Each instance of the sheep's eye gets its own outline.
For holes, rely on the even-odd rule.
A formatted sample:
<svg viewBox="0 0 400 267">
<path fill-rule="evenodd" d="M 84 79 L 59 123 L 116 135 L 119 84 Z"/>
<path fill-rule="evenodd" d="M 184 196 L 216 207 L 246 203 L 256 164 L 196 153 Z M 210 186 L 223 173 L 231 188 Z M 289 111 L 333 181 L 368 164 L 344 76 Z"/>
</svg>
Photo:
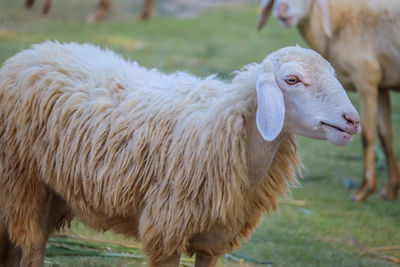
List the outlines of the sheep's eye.
<svg viewBox="0 0 400 267">
<path fill-rule="evenodd" d="M 295 76 L 289 76 L 286 80 L 286 82 L 290 85 L 294 85 L 298 83 L 299 81 L 299 79 Z"/>
</svg>

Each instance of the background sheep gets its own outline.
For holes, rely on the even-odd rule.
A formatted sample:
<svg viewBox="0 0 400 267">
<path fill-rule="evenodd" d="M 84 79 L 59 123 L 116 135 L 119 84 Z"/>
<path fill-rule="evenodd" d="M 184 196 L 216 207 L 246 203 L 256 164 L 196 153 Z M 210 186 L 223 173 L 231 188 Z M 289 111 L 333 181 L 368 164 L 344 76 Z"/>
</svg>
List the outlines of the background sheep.
<svg viewBox="0 0 400 267">
<path fill-rule="evenodd" d="M 111 7 L 112 1 L 113 0 L 99 0 L 97 7 L 94 13 L 89 16 L 88 20 L 92 22 L 102 20 L 109 12 Z M 145 0 L 144 3 L 143 9 L 140 16 L 142 20 L 145 20 L 149 18 L 153 8 L 153 0 Z M 52 0 L 43 0 L 42 7 L 41 11 L 43 15 L 47 15 L 50 9 Z M 36 0 L 25 0 L 25 7 L 27 8 L 31 8 Z"/>
<path fill-rule="evenodd" d="M 349 90 L 356 89 L 360 96 L 362 113 L 364 173 L 362 184 L 351 198 L 356 201 L 364 201 L 368 196 L 376 191 L 376 184 L 374 144 L 376 137 L 376 127 L 378 127 L 379 137 L 385 152 L 388 175 L 388 181 L 380 196 L 390 199 L 396 199 L 400 183 L 400 175 L 394 151 L 392 134 L 391 113 L 389 90 L 400 90 L 400 2 L 395 0 L 358 0 L 354 1 L 340 0 L 263 0 L 262 5 L 262 13 L 260 17 L 259 28 L 265 23 L 270 12 L 274 8 L 274 12 L 284 26 L 297 26 L 301 34 L 310 46 L 331 62 L 335 67 L 339 77 L 345 88 Z"/>
<path fill-rule="evenodd" d="M 196 266 L 214 266 L 219 256 L 239 243 L 239 239 L 247 237 L 264 212 L 276 207 L 276 195 L 285 193 L 288 183 L 295 181 L 294 167 L 299 167 L 293 133 L 319 139 L 327 139 L 337 145 L 344 145 L 351 141 L 353 133 L 359 133 L 358 115 L 335 76 L 332 67 L 315 52 L 297 47 L 281 49 L 267 57 L 261 64 L 253 64 L 238 72 L 232 83 L 221 82 L 211 77 L 201 79 L 185 73 L 166 75 L 126 61 L 109 51 L 102 51 L 92 45 L 62 44 L 48 42 L 19 53 L 5 62 L 0 72 L 0 147 L 1 151 L 0 204 L 2 217 L 1 244 L 15 244 L 23 250 L 20 266 L 42 266 L 46 241 L 51 231 L 69 220 L 73 214 L 95 229 L 108 229 L 141 239 L 151 266 L 177 266 L 182 252 L 196 253 Z M 17 248 L 7 245 L 0 254 L 6 255 Z"/>
</svg>

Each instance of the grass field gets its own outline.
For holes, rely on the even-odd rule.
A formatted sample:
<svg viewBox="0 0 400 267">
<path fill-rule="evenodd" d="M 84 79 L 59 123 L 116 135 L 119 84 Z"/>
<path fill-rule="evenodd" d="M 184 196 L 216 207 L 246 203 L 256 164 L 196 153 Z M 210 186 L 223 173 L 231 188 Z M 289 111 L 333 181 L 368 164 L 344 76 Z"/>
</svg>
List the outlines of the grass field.
<svg viewBox="0 0 400 267">
<path fill-rule="evenodd" d="M 263 32 L 256 32 L 257 1 L 250 1 L 249 6 L 226 6 L 204 11 L 198 15 L 179 19 L 171 12 L 156 9 L 157 16 L 145 23 L 137 21 L 141 1 L 117 0 L 111 16 L 105 21 L 97 24 L 85 24 L 86 15 L 95 7 L 95 1 L 67 1 L 55 0 L 49 18 L 43 18 L 38 15 L 38 8 L 28 12 L 22 8 L 22 0 L 0 0 L 0 64 L 9 57 L 32 44 L 48 40 L 90 42 L 113 50 L 148 67 L 155 67 L 167 72 L 178 70 L 186 70 L 201 76 L 217 73 L 221 78 L 229 79 L 232 72 L 251 62 L 260 61 L 269 53 L 283 46 L 299 44 L 305 46 L 296 30 L 283 29 L 273 19 Z M 300 154 L 306 168 L 303 172 L 302 186 L 292 190 L 292 201 L 282 200 L 278 211 L 264 217 L 261 224 L 249 240 L 235 254 L 220 261 L 221 266 L 259 266 L 252 260 L 271 261 L 273 266 L 394 266 L 394 264 L 376 257 L 363 254 L 350 240 L 354 238 L 367 247 L 376 247 L 400 245 L 400 201 L 386 201 L 379 198 L 377 194 L 370 197 L 366 203 L 355 203 L 348 201 L 355 187 L 360 182 L 362 173 L 361 138 L 357 137 L 350 145 L 344 148 L 335 147 L 329 143 L 298 137 Z M 82 250 L 84 244 L 72 244 L 62 239 L 50 242 L 45 266 L 145 266 L 143 253 L 138 249 L 130 250 L 138 259 L 124 258 L 120 252 L 117 257 L 103 256 L 61 256 L 54 248 L 74 248 L 78 251 Z M 79 235 L 102 240 L 124 240 L 124 238 L 109 232 L 102 234 L 91 230 L 74 221 L 72 228 L 65 233 L 72 235 Z M 392 93 L 394 133 L 396 152 L 400 157 L 400 95 Z M 379 145 L 377 156 L 379 191 L 386 180 L 386 172 L 381 150 Z M 114 249 L 111 245 L 99 248 L 107 252 L 121 251 L 126 253 L 127 249 Z M 390 255 L 400 257 L 400 249 L 381 252 Z M 351 98 L 358 108 L 357 94 L 350 94 Z M 236 261 L 244 256 L 250 258 Z M 95 249 L 93 243 L 88 249 Z M 130 242 L 139 248 L 138 243 Z"/>
</svg>

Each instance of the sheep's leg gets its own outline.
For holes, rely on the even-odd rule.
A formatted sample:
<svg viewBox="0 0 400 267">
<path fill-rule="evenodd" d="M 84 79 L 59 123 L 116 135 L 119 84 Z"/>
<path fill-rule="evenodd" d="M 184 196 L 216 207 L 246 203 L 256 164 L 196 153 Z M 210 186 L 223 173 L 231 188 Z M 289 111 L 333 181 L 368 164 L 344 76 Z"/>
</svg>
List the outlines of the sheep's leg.
<svg viewBox="0 0 400 267">
<path fill-rule="evenodd" d="M 22 255 L 20 249 L 12 244 L 9 238 L 7 231 L 7 227 L 3 220 L 3 219 L 0 218 L 0 266 L 5 267 L 18 267 L 20 264 L 20 260 Z"/>
<path fill-rule="evenodd" d="M 8 243 L 9 243 L 7 230 L 6 226 L 3 222 L 2 218 L 0 216 L 0 265 L 4 262 L 6 255 Z"/>
<path fill-rule="evenodd" d="M 33 4 L 34 4 L 35 0 L 26 0 L 24 6 L 27 8 L 32 8 Z"/>
<path fill-rule="evenodd" d="M 44 266 L 44 257 L 46 244 L 46 240 L 39 242 L 36 240 L 35 244 L 31 244 L 34 246 L 27 247 L 23 247 L 22 250 L 22 257 L 20 265 L 20 267 L 39 267 Z"/>
<path fill-rule="evenodd" d="M 49 192 L 41 210 L 40 216 L 39 220 L 34 220 L 30 223 L 35 227 L 35 237 L 28 237 L 32 242 L 21 244 L 22 252 L 22 257 L 20 266 L 27 266 L 32 267 L 39 266 L 43 266 L 47 239 L 50 233 L 68 222 L 72 219 L 72 215 L 64 200 L 63 200 L 52 192 Z M 24 239 L 28 238 L 25 234 Z"/>
<path fill-rule="evenodd" d="M 49 12 L 51 5 L 51 0 L 44 0 L 42 6 L 42 10 L 41 8 L 42 15 L 47 15 Z"/>
<path fill-rule="evenodd" d="M 21 225 L 24 229 L 18 229 L 18 226 L 10 228 L 10 230 L 14 235 L 17 234 L 16 243 L 21 245 L 17 248 L 22 251 L 22 255 L 20 261 L 20 267 L 39 267 L 44 265 L 44 257 L 46 245 L 47 237 L 43 232 L 41 228 L 35 221 L 31 220 L 29 226 L 29 230 L 25 229 L 27 226 L 25 221 L 23 226 Z M 7 255 L 7 257 L 11 257 L 11 255 Z M 18 233 L 18 230 L 22 231 Z M 12 255 L 13 251 L 10 252 Z M 14 250 L 14 248 L 11 249 Z"/>
<path fill-rule="evenodd" d="M 20 265 L 20 261 L 22 256 L 22 252 L 20 248 L 11 243 L 7 231 L 7 226 L 2 218 L 2 216 L 0 213 L 0 266 L 5 267 L 17 267 Z"/>
<path fill-rule="evenodd" d="M 5 224 L 4 223 L 2 218 L 0 218 L 0 266 L 6 266 L 6 262 L 8 257 L 8 252 L 10 244 L 9 238 L 8 237 L 7 228 Z"/>
<path fill-rule="evenodd" d="M 102 20 L 109 12 L 111 7 L 111 0 L 99 0 L 99 2 L 94 13 L 88 17 L 88 22 L 94 22 Z"/>
<path fill-rule="evenodd" d="M 48 240 L 48 227 L 49 229 L 48 221 L 51 204 L 53 198 L 53 194 L 49 194 L 44 204 L 44 208 L 41 210 L 40 217 L 38 220 L 31 218 L 31 226 L 34 230 L 29 234 L 33 235 L 28 237 L 30 241 L 21 245 L 22 253 L 23 253 L 21 261 L 20 267 L 37 267 L 44 266 L 44 260 L 47 238 Z"/>
<path fill-rule="evenodd" d="M 22 252 L 20 248 L 13 245 L 8 239 L 5 244 L 2 258 L 0 258 L 0 266 L 5 267 L 19 267 L 22 256 Z"/>
<path fill-rule="evenodd" d="M 216 266 L 217 262 L 218 262 L 219 256 L 213 256 L 202 253 L 196 253 L 195 267 L 211 267 Z"/>
<path fill-rule="evenodd" d="M 141 20 L 145 20 L 149 18 L 153 8 L 153 0 L 145 0 L 144 2 L 144 6 L 142 11 L 141 14 Z"/>
<path fill-rule="evenodd" d="M 377 119 L 378 88 L 378 84 L 380 79 L 379 65 L 366 63 L 362 65 L 369 69 L 364 69 L 358 73 L 368 74 L 366 75 L 360 75 L 356 77 L 353 77 L 353 81 L 357 88 L 357 90 L 360 96 L 362 113 L 361 119 L 362 131 L 363 155 L 363 163 L 364 169 L 363 180 L 360 187 L 358 189 L 352 196 L 352 200 L 357 201 L 365 201 L 369 195 L 373 194 L 376 190 L 375 156 L 374 145 L 376 137 Z"/>
<path fill-rule="evenodd" d="M 155 261 L 150 258 L 149 258 L 148 262 L 150 267 L 178 267 L 179 265 L 181 255 L 176 253 L 174 254 L 162 261 Z"/>
<path fill-rule="evenodd" d="M 49 218 L 49 213 L 53 197 L 52 193 L 48 192 L 46 188 L 40 183 L 31 183 L 25 184 L 24 191 L 17 191 L 20 192 L 26 192 L 23 198 L 18 198 L 19 201 L 9 204 L 16 207 L 13 212 L 8 206 L 8 213 L 10 215 L 7 221 L 8 232 L 11 242 L 18 245 L 22 253 L 20 264 L 19 267 L 39 267 L 44 265 L 44 257 L 49 228 L 48 222 Z"/>
<path fill-rule="evenodd" d="M 380 89 L 379 93 L 378 108 L 378 125 L 379 137 L 385 153 L 388 175 L 388 181 L 384 189 L 382 190 L 381 195 L 383 198 L 392 199 L 396 199 L 398 192 L 399 188 L 399 184 L 400 174 L 397 163 L 394 151 L 393 142 L 392 130 L 391 117 L 391 108 L 389 90 Z"/>
</svg>

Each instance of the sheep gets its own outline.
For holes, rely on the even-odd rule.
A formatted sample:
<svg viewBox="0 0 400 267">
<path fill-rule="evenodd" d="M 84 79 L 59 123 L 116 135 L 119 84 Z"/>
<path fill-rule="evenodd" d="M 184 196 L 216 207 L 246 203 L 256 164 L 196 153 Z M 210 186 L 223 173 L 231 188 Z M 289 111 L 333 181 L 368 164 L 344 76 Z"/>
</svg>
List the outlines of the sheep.
<svg viewBox="0 0 400 267">
<path fill-rule="evenodd" d="M 99 0 L 97 7 L 94 13 L 89 16 L 88 19 L 89 22 L 94 22 L 103 20 L 105 16 L 109 13 L 111 6 L 112 0 Z M 143 9 L 140 16 L 141 20 L 146 20 L 149 18 L 153 8 L 153 0 L 145 0 L 144 3 Z M 43 16 L 47 15 L 50 9 L 52 0 L 43 0 L 43 1 L 41 12 Z M 25 7 L 27 8 L 31 8 L 36 0 L 25 0 Z"/>
<path fill-rule="evenodd" d="M 338 81 L 330 64 L 314 51 L 298 47 L 283 48 L 271 54 L 260 64 L 250 64 L 237 73 L 232 82 L 220 81 L 213 76 L 199 78 L 184 72 L 164 74 L 154 69 L 148 70 L 134 62 L 126 61 L 112 52 L 89 44 L 45 42 L 19 53 L 6 61 L 0 71 L 0 216 L 0 238 L 2 261 L 8 262 L 8 253 L 20 250 L 19 266 L 42 266 L 46 241 L 51 232 L 76 217 L 94 229 L 113 231 L 137 238 L 141 241 L 150 266 L 178 266 L 181 253 L 196 254 L 195 266 L 214 266 L 219 256 L 239 245 L 241 239 L 247 238 L 259 221 L 262 214 L 277 208 L 277 194 L 284 195 L 290 184 L 296 183 L 295 170 L 300 168 L 294 134 L 327 140 L 339 146 L 347 145 L 360 130 L 358 114 Z"/>
<path fill-rule="evenodd" d="M 393 0 L 355 0 L 351 1 L 343 0 L 275 0 L 266 0 L 261 3 L 263 12 L 261 14 L 258 28 L 261 28 L 266 21 L 270 12 L 273 8 L 275 16 L 279 18 L 280 23 L 286 26 L 297 26 L 301 34 L 308 44 L 334 65 L 339 75 L 339 79 L 347 90 L 356 90 L 360 96 L 362 121 L 363 164 L 364 168 L 363 181 L 351 199 L 355 201 L 365 201 L 367 197 L 376 191 L 376 180 L 374 156 L 374 144 L 376 136 L 376 128 L 378 127 L 379 137 L 385 152 L 388 174 L 388 181 L 380 196 L 389 199 L 396 199 L 398 194 L 400 182 L 400 174 L 394 151 L 391 120 L 391 112 L 389 90 L 400 90 L 400 21 L 400 2 Z"/>
</svg>

